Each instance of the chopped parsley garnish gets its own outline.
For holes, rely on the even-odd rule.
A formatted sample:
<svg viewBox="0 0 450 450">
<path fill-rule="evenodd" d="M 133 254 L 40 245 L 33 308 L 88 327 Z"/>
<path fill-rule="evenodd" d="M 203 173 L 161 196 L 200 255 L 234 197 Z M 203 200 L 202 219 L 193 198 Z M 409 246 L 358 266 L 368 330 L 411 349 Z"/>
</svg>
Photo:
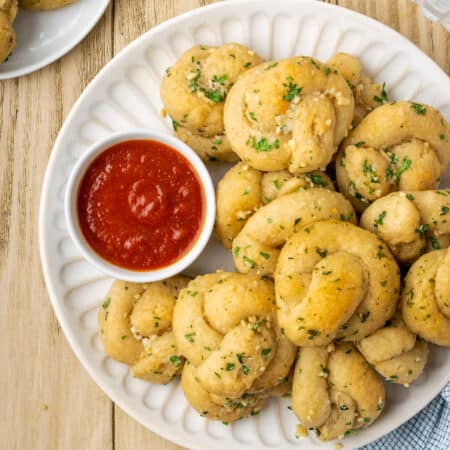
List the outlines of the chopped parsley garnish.
<svg viewBox="0 0 450 450">
<path fill-rule="evenodd" d="M 442 206 L 440 211 L 440 215 L 442 216 L 445 215 L 449 212 L 450 208 L 447 206 Z"/>
<path fill-rule="evenodd" d="M 435 237 L 430 237 L 430 240 L 433 250 L 439 250 L 441 247 L 438 241 Z"/>
<path fill-rule="evenodd" d="M 103 310 L 104 309 L 107 309 L 110 304 L 111 300 L 111 298 L 109 297 L 107 298 L 106 298 L 102 305 Z"/>
<path fill-rule="evenodd" d="M 276 189 L 280 189 L 279 180 L 277 179 L 272 181 L 274 182 L 273 183 Z"/>
<path fill-rule="evenodd" d="M 346 430 L 344 434 L 344 435 L 348 436 L 346 435 L 357 435 L 357 432 L 355 430 L 351 429 L 347 430 Z"/>
<path fill-rule="evenodd" d="M 244 255 L 243 258 L 244 262 L 248 267 L 253 268 L 254 268 L 256 264 L 255 263 L 253 260 Z"/>
<path fill-rule="evenodd" d="M 411 165 L 412 161 L 406 157 L 403 157 L 402 161 L 399 168 L 398 167 L 394 174 L 393 170 L 389 166 L 386 172 L 387 178 L 396 181 L 398 181 L 400 176 L 411 167 Z M 398 160 L 394 160 L 390 155 L 391 161 L 391 163 L 396 164 Z"/>
<path fill-rule="evenodd" d="M 261 351 L 261 355 L 264 356 L 266 356 L 270 354 L 272 349 L 270 348 L 265 348 Z"/>
<path fill-rule="evenodd" d="M 422 104 L 418 103 L 411 103 L 410 107 L 416 114 L 421 115 L 425 115 L 426 113 L 426 109 Z"/>
<path fill-rule="evenodd" d="M 172 119 L 172 124 L 174 132 L 175 131 L 177 131 L 177 130 L 180 125 L 180 123 L 175 120 Z"/>
<path fill-rule="evenodd" d="M 374 100 L 378 103 L 382 104 L 387 103 L 389 102 L 386 90 L 386 84 L 384 81 L 382 85 L 381 96 L 374 96 Z"/>
<path fill-rule="evenodd" d="M 365 141 L 360 141 L 354 144 L 357 148 L 358 148 L 362 147 L 365 143 Z"/>
<path fill-rule="evenodd" d="M 318 249 L 317 247 L 316 252 L 317 253 L 323 258 L 327 257 L 328 251 L 327 249 L 323 250 L 322 251 L 319 247 Z"/>
<path fill-rule="evenodd" d="M 278 64 L 278 62 L 274 62 L 274 63 L 268 65 L 265 69 L 265 70 L 269 70 L 277 66 Z"/>
<path fill-rule="evenodd" d="M 247 375 L 248 374 L 250 370 L 249 369 L 246 365 L 242 365 L 242 373 L 243 371 L 244 375 Z"/>
<path fill-rule="evenodd" d="M 236 258 L 239 254 L 240 248 L 239 246 L 236 246 L 233 251 L 235 257 L 236 255 Z"/>
<path fill-rule="evenodd" d="M 290 82 L 288 83 L 283 83 L 283 86 L 287 88 L 287 90 L 284 96 L 283 95 L 284 100 L 288 101 L 289 102 L 293 100 L 297 95 L 299 95 L 302 90 L 302 87 L 298 86 L 297 84 L 292 82 L 293 80 L 291 76 L 286 79 Z"/>
<path fill-rule="evenodd" d="M 377 219 L 375 221 L 374 226 L 377 227 L 383 224 L 383 221 L 387 214 L 387 212 L 386 211 L 382 211 L 379 215 Z"/>
<path fill-rule="evenodd" d="M 414 196 L 412 194 L 408 193 L 409 194 L 406 194 L 407 199 L 411 200 L 412 201 L 414 200 Z"/>
<path fill-rule="evenodd" d="M 220 90 L 216 89 L 217 90 L 210 90 L 203 88 L 201 88 L 201 90 L 205 96 L 206 97 L 212 101 L 216 103 L 219 103 L 223 101 L 225 97 Z"/>
<path fill-rule="evenodd" d="M 262 322 L 260 319 L 259 321 L 253 324 L 252 329 L 256 331 L 257 330 L 262 326 Z"/>
<path fill-rule="evenodd" d="M 199 88 L 197 81 L 200 76 L 200 71 L 198 68 L 196 71 L 196 76 L 191 79 L 188 80 L 188 85 L 191 91 L 192 92 L 196 92 L 200 89 Z"/>
<path fill-rule="evenodd" d="M 312 340 L 313 339 L 317 336 L 318 336 L 322 333 L 318 330 L 313 329 L 309 329 L 307 330 L 309 337 L 308 339 Z"/>
<path fill-rule="evenodd" d="M 268 141 L 266 137 L 261 137 L 261 139 L 257 140 L 256 136 L 252 136 L 251 141 L 251 145 L 258 153 L 260 152 L 264 152 L 271 151 L 273 148 L 278 149 L 280 146 L 279 140 L 277 138 L 271 145 Z"/>
<path fill-rule="evenodd" d="M 194 337 L 196 336 L 196 332 L 192 332 L 194 333 L 189 333 L 184 335 L 185 339 L 192 343 L 194 342 Z"/>
<path fill-rule="evenodd" d="M 365 158 L 363 164 L 363 173 L 365 174 L 369 173 L 370 175 L 370 182 L 375 183 L 379 183 L 379 179 L 378 178 L 375 170 L 371 164 L 369 164 L 367 158 Z"/>
<path fill-rule="evenodd" d="M 227 362 L 225 369 L 226 371 L 230 371 L 234 370 L 235 366 L 235 364 L 231 362 Z"/>
<path fill-rule="evenodd" d="M 250 67 L 252 64 L 253 63 L 249 61 L 249 62 L 244 63 L 243 67 L 246 68 Z"/>
<path fill-rule="evenodd" d="M 416 231 L 418 232 L 421 238 L 424 238 L 427 233 L 429 229 L 429 225 L 427 224 L 422 224 Z"/>
<path fill-rule="evenodd" d="M 251 120 L 256 121 L 257 121 L 257 119 L 254 113 L 255 112 L 248 112 L 248 116 L 249 116 Z"/>
<path fill-rule="evenodd" d="M 311 174 L 307 174 L 306 176 L 313 184 L 323 186 L 327 186 L 327 184 L 326 182 L 321 175 Z"/>
<path fill-rule="evenodd" d="M 171 363 L 176 367 L 180 366 L 181 364 L 181 360 L 177 355 L 173 355 L 169 357 Z"/>
<path fill-rule="evenodd" d="M 405 157 L 403 157 L 401 164 L 398 170 L 397 169 L 396 175 L 397 179 L 407 170 L 411 167 L 411 160 Z"/>
<path fill-rule="evenodd" d="M 261 252 L 260 251 L 260 255 L 265 259 L 269 259 L 270 258 L 270 254 L 269 253 Z"/>
<path fill-rule="evenodd" d="M 213 76 L 213 81 L 216 82 L 221 85 L 225 85 L 224 84 L 228 77 L 227 74 L 224 74 L 220 76 L 220 77 L 216 75 Z"/>
</svg>

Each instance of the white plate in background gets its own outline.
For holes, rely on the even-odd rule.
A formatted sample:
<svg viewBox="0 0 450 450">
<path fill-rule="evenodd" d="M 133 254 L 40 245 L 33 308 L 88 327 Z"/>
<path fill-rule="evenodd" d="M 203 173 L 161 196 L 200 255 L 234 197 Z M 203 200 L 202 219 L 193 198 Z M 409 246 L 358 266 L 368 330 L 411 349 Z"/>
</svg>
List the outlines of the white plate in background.
<svg viewBox="0 0 450 450">
<path fill-rule="evenodd" d="M 42 265 L 52 304 L 62 328 L 72 348 L 86 369 L 102 389 L 126 412 L 149 429 L 184 447 L 209 450 L 332 449 L 333 443 L 321 443 L 313 439 L 295 439 L 296 420 L 285 399 L 272 399 L 258 416 L 248 418 L 227 426 L 201 418 L 186 402 L 177 381 L 162 387 L 130 377 L 127 367 L 108 358 L 102 350 L 97 329 L 97 311 L 111 282 L 82 259 L 69 237 L 64 217 L 63 199 L 68 177 L 76 161 L 91 144 L 115 131 L 138 127 L 150 127 L 170 131 L 170 122 L 160 117 L 159 84 L 164 71 L 185 50 L 195 44 L 218 44 L 235 41 L 245 44 L 266 58 L 280 58 L 296 54 L 312 55 L 323 61 L 338 51 L 346 51 L 360 57 L 367 72 L 379 82 L 386 82 L 392 98 L 412 100 L 427 103 L 439 109 L 450 121 L 450 79 L 438 66 L 406 39 L 391 29 L 369 18 L 346 9 L 315 1 L 301 0 L 230 0 L 186 13 L 157 26 L 136 40 L 116 56 L 92 81 L 73 108 L 59 134 L 51 155 L 44 182 L 40 206 L 39 235 Z M 429 363 L 423 375 L 408 389 L 395 385 L 387 385 L 387 405 L 379 419 L 370 427 L 343 441 L 347 450 L 364 445 L 386 434 L 414 415 L 436 396 L 450 378 L 450 350 L 432 346 Z M 230 253 L 213 240 L 192 269 L 199 272 L 213 271 L 218 268 L 233 269 Z M 215 179 L 224 171 L 225 166 L 217 163 L 209 166 Z M 443 179 L 443 185 L 450 187 L 448 173 Z"/>
<path fill-rule="evenodd" d="M 16 32 L 17 44 L 7 61 L 0 65 L 0 80 L 12 78 L 27 74 L 46 66 L 66 54 L 84 38 L 100 19 L 109 3 L 109 0 L 79 0 L 73 4 L 60 9 L 49 11 L 28 11 L 20 9 L 13 26 Z"/>
</svg>

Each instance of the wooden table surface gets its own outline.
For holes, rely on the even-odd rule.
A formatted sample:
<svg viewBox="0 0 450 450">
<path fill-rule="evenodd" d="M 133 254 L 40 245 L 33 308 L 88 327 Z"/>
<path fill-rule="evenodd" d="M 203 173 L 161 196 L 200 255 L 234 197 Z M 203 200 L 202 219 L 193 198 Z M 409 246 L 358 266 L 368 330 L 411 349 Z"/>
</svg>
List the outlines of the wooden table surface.
<svg viewBox="0 0 450 450">
<path fill-rule="evenodd" d="M 186 11 L 213 2 L 201 0 L 113 0 L 103 17 L 86 39 L 65 57 L 42 70 L 21 78 L 0 82 L 0 293 L 0 387 L 0 448 L 7 450 L 173 450 L 179 448 L 145 429 L 116 407 L 89 377 L 73 354 L 52 311 L 42 275 L 38 247 L 38 208 L 42 181 L 53 143 L 64 120 L 75 101 L 89 82 L 113 56 L 135 38 L 164 20 Z M 441 26 L 427 21 L 410 0 L 338 0 L 330 2 L 361 12 L 381 21 L 402 33 L 436 61 L 446 72 L 450 74 L 450 34 Z"/>
</svg>

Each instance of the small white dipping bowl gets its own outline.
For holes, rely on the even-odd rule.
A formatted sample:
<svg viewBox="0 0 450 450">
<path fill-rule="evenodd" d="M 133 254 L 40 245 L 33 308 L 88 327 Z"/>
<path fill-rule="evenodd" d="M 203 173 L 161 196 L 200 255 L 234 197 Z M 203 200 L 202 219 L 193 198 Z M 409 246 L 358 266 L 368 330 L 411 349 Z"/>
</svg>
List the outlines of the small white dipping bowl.
<svg viewBox="0 0 450 450">
<path fill-rule="evenodd" d="M 114 278 L 132 282 L 153 282 L 168 278 L 181 272 L 194 262 L 204 249 L 211 235 L 215 219 L 215 194 L 213 184 L 210 175 L 203 162 L 193 150 L 181 141 L 169 134 L 155 130 L 136 129 L 124 132 L 115 133 L 93 145 L 77 162 L 69 178 L 65 198 L 65 215 L 70 235 L 84 257 L 94 266 L 102 272 Z M 113 145 L 129 140 L 151 140 L 165 144 L 178 152 L 187 159 L 193 168 L 203 189 L 205 198 L 205 215 L 202 228 L 196 241 L 184 256 L 167 266 L 153 270 L 141 271 L 127 269 L 113 264 L 103 258 L 93 250 L 85 238 L 79 224 L 77 209 L 79 186 L 87 170 L 96 157 Z"/>
</svg>

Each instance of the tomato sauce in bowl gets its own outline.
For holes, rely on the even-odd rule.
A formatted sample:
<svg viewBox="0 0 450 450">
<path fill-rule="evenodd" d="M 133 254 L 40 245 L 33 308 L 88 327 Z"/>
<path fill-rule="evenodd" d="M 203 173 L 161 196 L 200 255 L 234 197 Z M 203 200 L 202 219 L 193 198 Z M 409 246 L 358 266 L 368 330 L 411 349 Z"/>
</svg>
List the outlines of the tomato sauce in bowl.
<svg viewBox="0 0 450 450">
<path fill-rule="evenodd" d="M 190 162 L 180 153 L 167 145 L 153 140 L 136 139 L 117 143 L 106 149 L 93 160 L 82 177 L 78 190 L 76 208 L 80 229 L 89 246 L 100 256 L 107 261 L 122 268 L 135 271 L 145 271 L 154 270 L 171 265 L 188 253 L 198 238 L 205 220 L 205 192 L 196 172 Z"/>
</svg>

